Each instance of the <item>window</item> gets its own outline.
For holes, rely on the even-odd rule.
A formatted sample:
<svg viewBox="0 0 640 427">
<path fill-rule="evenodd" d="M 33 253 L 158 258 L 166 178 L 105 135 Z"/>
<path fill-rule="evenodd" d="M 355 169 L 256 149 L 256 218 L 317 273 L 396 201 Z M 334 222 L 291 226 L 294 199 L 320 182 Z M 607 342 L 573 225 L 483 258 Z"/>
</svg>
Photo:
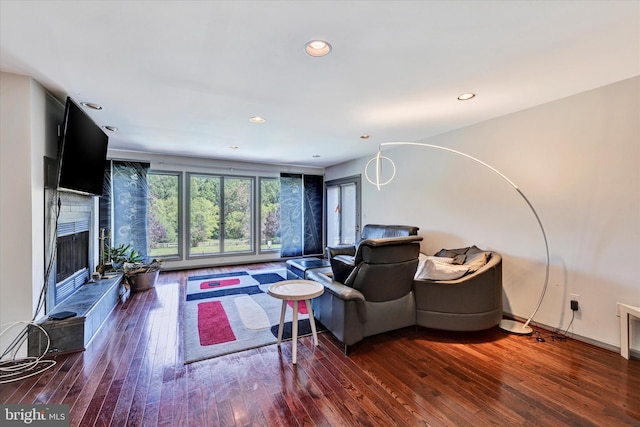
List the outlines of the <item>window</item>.
<svg viewBox="0 0 640 427">
<path fill-rule="evenodd" d="M 280 182 L 278 178 L 260 178 L 260 201 L 259 205 L 260 209 L 260 251 L 280 250 L 281 245 L 280 234 Z"/>
<path fill-rule="evenodd" d="M 219 240 L 220 230 L 220 177 L 195 176 L 190 176 L 189 223 L 189 256 L 200 255 L 214 254 L 220 252 Z"/>
<path fill-rule="evenodd" d="M 253 221 L 253 178 L 241 177 L 231 177 L 191 174 L 189 178 L 189 256 L 202 256 L 233 252 L 248 252 L 253 251 L 252 225 Z"/>
<path fill-rule="evenodd" d="M 282 193 L 282 180 L 280 176 L 240 176 L 201 172 L 149 170 L 149 165 L 130 162 L 122 167 L 114 161 L 120 169 L 114 168 L 123 181 L 121 185 L 112 184 L 112 178 L 108 182 L 113 188 L 113 199 L 118 202 L 113 206 L 109 197 L 100 197 L 100 226 L 106 230 L 114 230 L 114 234 L 134 228 L 132 220 L 136 216 L 143 218 L 136 230 L 136 239 L 144 243 L 138 251 L 151 258 L 162 258 L 182 268 L 182 261 L 196 258 L 219 257 L 227 254 L 246 256 L 261 254 L 275 256 L 283 250 Z M 322 176 L 300 175 L 302 196 L 295 208 L 307 214 L 302 216 L 308 222 L 300 223 L 299 232 L 311 229 L 313 233 L 303 239 L 305 255 L 316 253 L 308 249 L 311 243 L 321 242 L 323 218 Z M 144 192 L 135 206 L 124 203 L 132 198 L 132 191 L 136 188 L 144 188 Z M 307 188 L 313 189 L 320 197 L 312 198 L 307 195 Z M 307 223 L 312 220 L 320 223 L 310 228 Z M 117 207 L 121 212 L 119 217 L 117 212 L 112 216 Z"/>
<path fill-rule="evenodd" d="M 326 183 L 326 210 L 325 215 L 326 221 L 326 240 L 328 245 L 353 244 L 359 239 L 360 223 L 360 176 L 346 178 L 330 181 Z"/>
<path fill-rule="evenodd" d="M 180 236 L 180 189 L 181 173 L 149 172 L 147 176 L 148 182 L 148 219 L 147 230 L 149 246 L 148 256 L 155 258 L 177 258 L 181 257 Z"/>
<path fill-rule="evenodd" d="M 223 177 L 223 196 L 224 216 L 222 226 L 222 235 L 221 252 L 244 252 L 253 250 L 252 227 L 253 222 L 252 218 L 253 206 L 252 200 L 253 186 L 253 178 Z"/>
</svg>

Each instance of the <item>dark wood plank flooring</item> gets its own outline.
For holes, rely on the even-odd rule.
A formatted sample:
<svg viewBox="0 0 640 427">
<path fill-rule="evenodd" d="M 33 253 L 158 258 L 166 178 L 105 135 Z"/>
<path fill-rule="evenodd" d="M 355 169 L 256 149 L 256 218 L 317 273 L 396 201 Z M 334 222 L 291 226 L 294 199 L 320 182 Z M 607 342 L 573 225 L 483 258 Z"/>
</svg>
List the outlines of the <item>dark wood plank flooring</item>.
<svg viewBox="0 0 640 427">
<path fill-rule="evenodd" d="M 297 367 L 291 364 L 291 342 L 284 342 L 280 350 L 274 345 L 184 365 L 181 335 L 184 294 L 187 275 L 257 268 L 281 267 L 281 263 L 161 273 L 156 289 L 134 295 L 129 301 L 118 306 L 86 351 L 58 356 L 56 366 L 39 376 L 0 386 L 0 403 L 63 403 L 71 406 L 71 426 L 285 426 L 308 425 L 331 426 L 486 426 L 640 426 L 640 360 L 627 361 L 617 353 L 576 341 L 552 339 L 549 332 L 540 330 L 546 341 L 504 333 L 497 328 L 478 333 L 449 333 L 413 327 L 365 339 L 344 356 L 341 344 L 329 333 L 319 334 L 320 347 L 314 347 L 309 337 L 300 339 Z"/>
</svg>

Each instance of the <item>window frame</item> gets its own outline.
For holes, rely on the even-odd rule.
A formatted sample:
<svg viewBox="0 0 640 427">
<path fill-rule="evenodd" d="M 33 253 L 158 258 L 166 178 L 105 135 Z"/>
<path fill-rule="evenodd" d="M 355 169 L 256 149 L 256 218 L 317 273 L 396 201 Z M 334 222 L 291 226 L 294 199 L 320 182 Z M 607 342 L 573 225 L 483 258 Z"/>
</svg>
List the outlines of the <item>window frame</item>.
<svg viewBox="0 0 640 427">
<path fill-rule="evenodd" d="M 328 193 L 331 188 L 337 188 L 340 202 L 342 204 L 342 187 L 351 184 L 355 185 L 355 195 L 354 206 L 355 210 L 354 214 L 355 226 L 355 242 L 359 241 L 361 234 L 362 222 L 361 214 L 362 210 L 361 205 L 362 194 L 361 193 L 361 174 L 351 176 L 327 181 L 325 183 L 324 201 L 325 205 L 323 214 L 324 216 L 324 237 L 325 241 L 329 246 L 328 223 L 330 216 L 327 211 L 328 207 Z M 340 241 L 344 240 L 344 236 L 341 229 L 342 223 L 342 219 L 340 222 Z"/>
</svg>

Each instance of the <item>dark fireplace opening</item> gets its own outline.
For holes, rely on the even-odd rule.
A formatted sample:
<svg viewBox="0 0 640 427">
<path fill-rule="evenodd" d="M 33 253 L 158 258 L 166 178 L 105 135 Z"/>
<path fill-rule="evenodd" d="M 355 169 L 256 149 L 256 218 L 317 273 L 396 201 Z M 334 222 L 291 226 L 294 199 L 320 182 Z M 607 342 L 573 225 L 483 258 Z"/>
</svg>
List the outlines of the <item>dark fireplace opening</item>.
<svg viewBox="0 0 640 427">
<path fill-rule="evenodd" d="M 58 237 L 57 240 L 56 279 L 56 283 L 59 283 L 81 271 L 87 269 L 89 262 L 89 231 L 82 232 Z"/>
<path fill-rule="evenodd" d="M 55 299 L 54 303 L 57 305 L 71 295 L 80 287 L 89 281 L 90 274 L 90 254 L 91 248 L 90 239 L 91 233 L 89 229 L 89 216 L 85 214 L 78 218 L 78 217 L 71 219 L 67 218 L 57 227 L 56 250 L 55 291 Z"/>
</svg>

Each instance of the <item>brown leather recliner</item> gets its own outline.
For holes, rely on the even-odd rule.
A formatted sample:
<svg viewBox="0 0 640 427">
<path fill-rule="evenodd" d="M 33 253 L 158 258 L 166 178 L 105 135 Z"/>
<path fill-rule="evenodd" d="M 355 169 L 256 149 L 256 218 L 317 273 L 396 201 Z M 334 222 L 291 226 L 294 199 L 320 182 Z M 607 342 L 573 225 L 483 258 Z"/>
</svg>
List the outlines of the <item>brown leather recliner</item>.
<svg viewBox="0 0 640 427">
<path fill-rule="evenodd" d="M 313 300 L 314 316 L 346 346 L 351 345 L 368 336 L 397 329 L 415 324 L 416 316 L 415 298 L 412 290 L 414 277 L 417 268 L 421 237 L 417 236 L 374 239 L 366 239 L 360 242 L 353 257 L 353 263 L 349 263 L 351 269 L 349 274 L 341 281 L 335 277 L 316 271 L 309 272 L 309 278 L 324 285 L 325 293 Z"/>
</svg>

